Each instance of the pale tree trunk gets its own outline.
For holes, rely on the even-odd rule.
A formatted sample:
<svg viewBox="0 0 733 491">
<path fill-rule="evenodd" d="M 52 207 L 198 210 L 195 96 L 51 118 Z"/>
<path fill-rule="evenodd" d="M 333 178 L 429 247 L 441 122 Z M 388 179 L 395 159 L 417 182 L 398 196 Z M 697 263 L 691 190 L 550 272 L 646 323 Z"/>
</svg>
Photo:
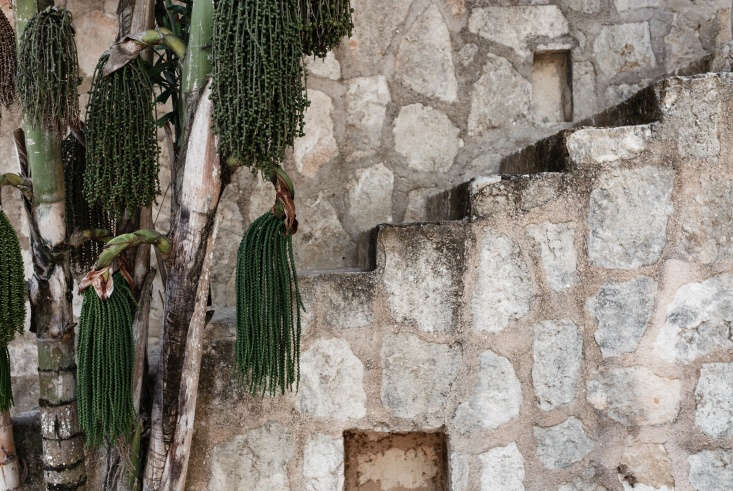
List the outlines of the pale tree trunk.
<svg viewBox="0 0 733 491">
<path fill-rule="evenodd" d="M 21 484 L 21 479 L 20 468 L 16 452 L 13 434 L 13 428 L 9 410 L 0 413 L 0 491 L 9 491 L 22 489 Z"/>
<path fill-rule="evenodd" d="M 74 321 L 71 302 L 72 294 L 72 278 L 64 249 L 66 237 L 64 172 L 60 154 L 60 134 L 34 125 L 25 121 L 25 142 L 20 138 L 16 138 L 19 148 L 19 158 L 33 182 L 33 202 L 27 204 L 34 272 L 31 281 L 30 297 L 31 305 L 31 330 L 36 333 L 38 341 L 38 362 L 44 478 L 49 488 L 73 490 L 84 488 L 86 481 L 84 454 L 84 436 L 78 427 L 75 391 Z M 54 2 L 44 0 L 15 0 L 16 37 L 19 41 L 28 22 L 37 11 Z"/>
</svg>

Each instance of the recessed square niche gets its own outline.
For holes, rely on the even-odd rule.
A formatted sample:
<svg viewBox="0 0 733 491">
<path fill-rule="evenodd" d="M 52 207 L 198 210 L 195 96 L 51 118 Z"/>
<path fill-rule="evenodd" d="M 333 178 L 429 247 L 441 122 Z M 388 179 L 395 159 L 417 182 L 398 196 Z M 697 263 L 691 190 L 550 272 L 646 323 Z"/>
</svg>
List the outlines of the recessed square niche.
<svg viewBox="0 0 733 491">
<path fill-rule="evenodd" d="M 532 107 L 535 121 L 540 124 L 549 124 L 572 121 L 573 114 L 572 93 L 572 73 L 570 55 L 570 51 L 549 51 L 534 53 L 532 76 Z"/>
<path fill-rule="evenodd" d="M 362 431 L 345 431 L 344 435 L 345 455 L 345 491 L 401 491 L 409 489 L 411 491 L 447 491 L 447 449 L 445 433 L 435 432 L 421 432 L 393 433 Z"/>
</svg>

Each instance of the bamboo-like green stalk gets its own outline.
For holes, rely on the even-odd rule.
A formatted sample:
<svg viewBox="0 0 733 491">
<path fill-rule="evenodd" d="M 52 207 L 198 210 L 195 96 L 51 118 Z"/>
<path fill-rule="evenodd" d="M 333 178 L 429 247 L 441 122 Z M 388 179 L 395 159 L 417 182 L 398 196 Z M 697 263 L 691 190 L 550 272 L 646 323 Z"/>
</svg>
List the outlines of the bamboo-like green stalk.
<svg viewBox="0 0 733 491">
<path fill-rule="evenodd" d="M 213 1 L 208 0 L 194 2 L 191 18 L 189 40 L 182 75 L 181 90 L 182 94 L 187 95 L 202 90 L 205 86 L 211 72 L 212 65 L 210 56 L 213 25 L 212 21 L 214 12 Z"/>
</svg>

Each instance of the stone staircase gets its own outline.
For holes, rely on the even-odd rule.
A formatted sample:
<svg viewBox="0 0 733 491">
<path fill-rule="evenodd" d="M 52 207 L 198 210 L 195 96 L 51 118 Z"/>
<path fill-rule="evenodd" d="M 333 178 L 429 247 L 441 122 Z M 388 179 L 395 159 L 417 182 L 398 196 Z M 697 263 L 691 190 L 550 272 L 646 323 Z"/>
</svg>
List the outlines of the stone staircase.
<svg viewBox="0 0 733 491">
<path fill-rule="evenodd" d="M 444 432 L 448 440 L 446 489 L 455 490 L 546 490 L 679 489 L 716 490 L 733 488 L 733 249 L 733 74 L 666 78 L 620 106 L 525 149 L 502 162 L 503 175 L 479 178 L 434 198 L 428 206 L 435 222 L 377 227 L 374 270 L 313 273 L 300 279 L 306 306 L 298 393 L 263 399 L 249 397 L 233 383 L 233 311 L 219 311 L 211 323 L 202 370 L 196 428 L 189 474 L 188 489 L 335 490 L 367 480 L 387 468 L 414 465 L 415 449 L 398 449 L 387 459 L 345 457 L 343 431 Z M 430 485 L 434 474 L 392 473 L 392 490 Z"/>
</svg>

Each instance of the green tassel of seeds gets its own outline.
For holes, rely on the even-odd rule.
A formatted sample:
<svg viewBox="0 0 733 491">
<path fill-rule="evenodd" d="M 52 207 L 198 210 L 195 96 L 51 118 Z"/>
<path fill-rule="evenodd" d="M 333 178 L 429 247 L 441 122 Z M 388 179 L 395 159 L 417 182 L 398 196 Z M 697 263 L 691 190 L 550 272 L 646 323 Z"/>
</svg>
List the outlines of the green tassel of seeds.
<svg viewBox="0 0 733 491">
<path fill-rule="evenodd" d="M 303 307 L 298 287 L 291 235 L 286 233 L 283 218 L 275 216 L 270 210 L 251 224 L 242 240 L 238 251 L 236 276 L 237 308 L 237 329 L 235 355 L 240 381 L 253 394 L 283 392 L 299 381 L 300 340 L 301 326 L 300 311 Z"/>
<path fill-rule="evenodd" d="M 353 29 L 352 10 L 349 0 L 302 0 L 301 4 L 302 24 L 302 41 L 304 54 L 320 57 L 325 57 L 328 51 L 336 47 L 344 36 L 351 36 Z"/>
<path fill-rule="evenodd" d="M 11 25 L 4 13 L 0 9 L 0 104 L 6 108 L 13 104 L 16 98 L 16 73 L 17 69 L 16 46 L 15 34 Z"/>
<path fill-rule="evenodd" d="M 284 158 L 286 149 L 298 136 L 302 136 L 304 112 L 308 104 L 306 95 L 301 40 L 299 0 L 218 0 L 215 7 L 213 32 L 212 67 L 213 80 L 212 99 L 214 103 L 213 119 L 220 152 L 224 157 L 232 157 L 247 166 L 262 170 L 265 176 L 271 177 L 275 166 Z"/>
<path fill-rule="evenodd" d="M 30 21 L 22 34 L 18 56 L 17 86 L 23 112 L 31 122 L 51 128 L 73 126 L 79 121 L 79 109 L 77 88 L 80 82 L 78 59 L 71 14 L 67 9 L 50 7 L 35 15 Z"/>
<path fill-rule="evenodd" d="M 71 236 L 76 231 L 99 229 L 106 229 L 113 235 L 115 234 L 114 225 L 97 203 L 89 205 L 84 196 L 83 189 L 83 183 L 86 164 L 86 148 L 72 132 L 62 142 L 61 150 L 64 169 L 66 196 L 66 222 L 67 236 Z M 80 246 L 71 250 L 71 262 L 73 271 L 77 275 L 85 274 L 92 268 L 97 258 L 103 249 L 104 243 L 97 240 L 87 240 Z M 83 131 L 78 132 L 83 138 Z"/>
<path fill-rule="evenodd" d="M 136 58 L 107 76 L 103 76 L 103 69 L 109 55 L 103 55 L 98 62 L 93 78 L 86 116 L 86 168 L 84 178 L 84 195 L 90 206 L 98 204 L 113 218 L 119 218 L 126 210 L 132 214 L 142 207 L 151 205 L 159 189 L 158 173 L 159 169 L 155 111 L 153 87 L 140 58 Z"/>
<path fill-rule="evenodd" d="M 134 298 L 124 278 L 118 273 L 113 276 L 114 291 L 108 300 L 101 300 L 93 287 L 85 289 L 79 325 L 79 337 L 77 349 L 77 389 L 79 420 L 81 427 L 86 434 L 87 446 L 97 447 L 106 439 L 111 442 L 120 437 L 130 438 L 135 428 L 135 415 L 133 403 L 133 361 L 134 351 L 132 329 L 135 306 Z"/>
</svg>

